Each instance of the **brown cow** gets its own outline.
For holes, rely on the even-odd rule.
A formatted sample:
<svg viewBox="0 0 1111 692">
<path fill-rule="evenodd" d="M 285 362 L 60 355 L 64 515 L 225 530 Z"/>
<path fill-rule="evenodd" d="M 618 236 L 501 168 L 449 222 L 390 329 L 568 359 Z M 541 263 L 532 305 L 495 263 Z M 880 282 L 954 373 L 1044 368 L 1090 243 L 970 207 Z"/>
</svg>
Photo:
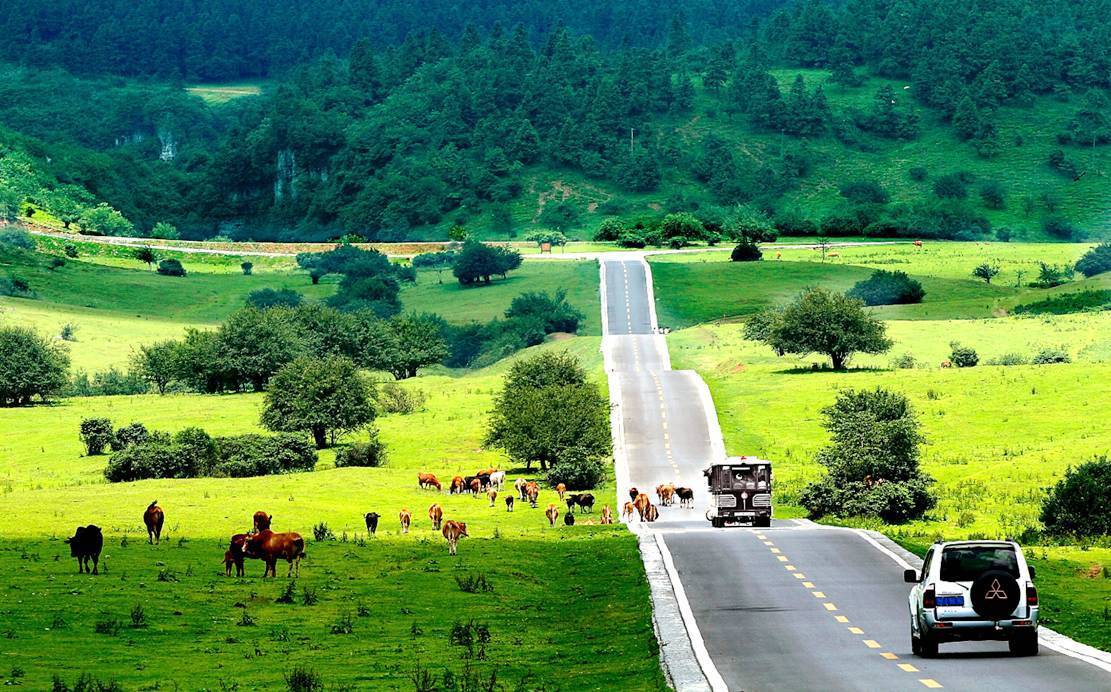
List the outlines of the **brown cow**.
<svg viewBox="0 0 1111 692">
<path fill-rule="evenodd" d="M 433 525 L 434 530 L 440 530 L 443 516 L 443 511 L 439 504 L 433 503 L 428 510 L 428 515 Z"/>
<path fill-rule="evenodd" d="M 463 477 L 457 475 L 452 478 L 449 490 L 449 494 L 462 494 L 464 491 Z"/>
<path fill-rule="evenodd" d="M 418 473 L 418 486 L 423 489 L 433 487 L 439 492 L 442 488 L 442 487 L 436 476 L 430 473 Z"/>
<path fill-rule="evenodd" d="M 164 512 L 158 505 L 157 500 L 154 500 L 146 509 L 143 516 L 143 520 L 148 532 L 148 542 L 152 544 L 160 542 L 160 535 L 164 522 Z"/>
<path fill-rule="evenodd" d="M 645 513 L 644 520 L 650 523 L 656 521 L 659 515 L 658 508 L 650 503 Z"/>
<path fill-rule="evenodd" d="M 537 508 L 538 502 L 539 488 L 532 484 L 533 487 L 530 487 L 527 491 L 528 500 L 532 508 Z"/>
<path fill-rule="evenodd" d="M 256 511 L 253 516 L 253 533 L 258 533 L 271 528 L 272 516 L 263 511 Z"/>
<path fill-rule="evenodd" d="M 481 479 L 477 477 L 473 477 L 470 482 L 470 491 L 473 496 L 477 497 L 477 495 L 481 490 L 483 486 Z"/>
<path fill-rule="evenodd" d="M 623 508 L 623 516 L 626 521 L 631 520 L 635 510 L 635 508 L 632 502 L 625 502 Z"/>
<path fill-rule="evenodd" d="M 245 556 L 260 559 L 265 562 L 264 578 L 268 576 L 276 577 L 276 564 L 279 559 L 285 559 L 289 565 L 288 577 L 295 574 L 299 577 L 299 563 L 306 556 L 304 539 L 298 534 L 293 532 L 279 534 L 267 529 L 255 535 L 246 537 L 241 550 Z"/>
<path fill-rule="evenodd" d="M 507 495 L 505 498 L 505 503 L 507 508 L 507 512 L 512 512 L 514 508 L 514 504 L 515 498 L 513 495 Z"/>
<path fill-rule="evenodd" d="M 469 537 L 465 522 L 458 522 L 453 520 L 449 520 L 444 523 L 442 534 L 448 542 L 450 555 L 456 555 L 458 542 L 461 537 Z"/>
<path fill-rule="evenodd" d="M 567 488 L 565 484 L 561 482 L 555 486 L 555 490 L 562 501 L 566 492 Z"/>
<path fill-rule="evenodd" d="M 407 508 L 403 508 L 399 513 L 399 518 L 404 535 L 408 533 L 411 521 L 411 512 Z"/>
<path fill-rule="evenodd" d="M 660 487 L 661 505 L 666 506 L 670 506 L 674 503 L 675 487 L 674 485 L 669 483 Z"/>
<path fill-rule="evenodd" d="M 604 505 L 601 512 L 601 524 L 614 524 L 612 512 L 608 505 Z"/>
<path fill-rule="evenodd" d="M 495 505 L 495 501 L 498 493 L 496 489 L 491 485 L 487 491 L 487 496 L 491 504 L 489 505 L 492 509 Z"/>
<path fill-rule="evenodd" d="M 224 557 L 225 571 L 226 576 L 231 576 L 233 564 L 236 569 L 236 576 L 240 577 L 244 576 L 244 556 L 243 545 L 249 534 L 232 534 L 227 551 L 226 549 Z"/>
<path fill-rule="evenodd" d="M 545 514 L 549 522 L 550 526 L 555 526 L 557 520 L 559 515 L 559 511 L 555 504 L 549 504 L 548 508 L 546 509 Z"/>
<path fill-rule="evenodd" d="M 634 505 L 640 516 L 640 521 L 645 521 L 645 514 L 648 508 L 651 504 L 649 497 L 643 493 L 639 493 L 634 501 Z"/>
</svg>

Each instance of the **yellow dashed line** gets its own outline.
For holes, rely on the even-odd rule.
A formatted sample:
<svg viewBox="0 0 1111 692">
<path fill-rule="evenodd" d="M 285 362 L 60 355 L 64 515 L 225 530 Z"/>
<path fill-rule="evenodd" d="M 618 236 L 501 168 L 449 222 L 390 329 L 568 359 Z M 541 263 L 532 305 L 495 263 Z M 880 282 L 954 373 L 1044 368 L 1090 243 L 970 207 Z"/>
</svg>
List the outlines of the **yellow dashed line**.
<svg viewBox="0 0 1111 692">
<path fill-rule="evenodd" d="M 860 635 L 864 633 L 862 629 L 857 627 L 849 627 L 848 629 L 850 633 L 858 635 Z"/>
<path fill-rule="evenodd" d="M 815 588 L 814 584 L 813 583 L 808 581 L 804 581 L 802 585 L 806 588 L 811 589 Z"/>
<path fill-rule="evenodd" d="M 897 664 L 900 669 L 906 672 L 920 672 L 917 668 L 911 664 L 907 663 L 901 663 Z"/>
<path fill-rule="evenodd" d="M 774 546 L 774 543 L 771 541 L 765 540 L 763 541 L 766 546 Z"/>
<path fill-rule="evenodd" d="M 837 622 L 844 624 L 849 622 L 849 620 L 846 616 L 840 615 L 836 615 L 835 618 Z"/>
<path fill-rule="evenodd" d="M 796 567 L 792 565 L 785 565 L 785 569 L 788 571 L 796 571 Z"/>
<path fill-rule="evenodd" d="M 797 579 L 801 580 L 806 579 L 805 575 L 801 573 L 795 573 L 793 576 Z"/>
<path fill-rule="evenodd" d="M 824 598 L 826 597 L 824 593 L 820 591 L 812 591 L 812 594 L 817 598 Z"/>
<path fill-rule="evenodd" d="M 935 680 L 931 679 L 919 679 L 919 682 L 928 688 L 942 688 L 943 686 Z"/>
<path fill-rule="evenodd" d="M 867 640 L 867 639 L 862 642 L 869 648 L 877 649 L 882 647 L 880 644 L 874 640 Z"/>
<path fill-rule="evenodd" d="M 771 547 L 770 552 L 774 554 L 779 554 L 781 553 L 780 549 L 776 548 L 772 548 Z"/>
<path fill-rule="evenodd" d="M 758 539 L 763 540 L 767 537 L 766 536 L 762 534 L 755 534 Z"/>
<path fill-rule="evenodd" d="M 880 654 L 880 656 L 888 660 L 896 660 L 899 658 L 896 654 L 889 652 L 885 652 Z"/>
<path fill-rule="evenodd" d="M 781 555 L 777 555 L 777 560 L 781 562 L 787 562 L 788 560 L 787 556 Z"/>
<path fill-rule="evenodd" d="M 823 606 L 827 611 L 836 611 L 837 607 L 831 602 L 827 602 L 823 604 Z"/>
</svg>

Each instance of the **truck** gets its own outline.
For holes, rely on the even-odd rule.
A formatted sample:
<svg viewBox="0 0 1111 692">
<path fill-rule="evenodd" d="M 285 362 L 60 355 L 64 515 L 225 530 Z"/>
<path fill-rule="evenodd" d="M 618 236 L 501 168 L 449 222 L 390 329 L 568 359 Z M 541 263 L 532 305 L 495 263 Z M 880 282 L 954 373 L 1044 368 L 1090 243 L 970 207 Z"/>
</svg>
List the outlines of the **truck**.
<svg viewBox="0 0 1111 692">
<path fill-rule="evenodd" d="M 706 517 L 716 529 L 729 525 L 749 525 L 757 527 L 767 527 L 771 525 L 772 509 L 772 466 L 770 461 L 748 456 L 728 457 L 724 462 L 713 464 L 702 471 L 707 480 L 711 501 Z"/>
</svg>

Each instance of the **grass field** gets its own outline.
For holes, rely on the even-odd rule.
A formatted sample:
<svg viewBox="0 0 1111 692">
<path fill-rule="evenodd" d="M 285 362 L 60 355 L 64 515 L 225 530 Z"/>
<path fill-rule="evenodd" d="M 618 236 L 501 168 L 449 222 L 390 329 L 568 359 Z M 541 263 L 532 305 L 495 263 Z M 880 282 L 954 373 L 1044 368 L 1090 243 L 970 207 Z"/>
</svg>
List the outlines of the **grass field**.
<svg viewBox="0 0 1111 692">
<path fill-rule="evenodd" d="M 220 105 L 245 96 L 256 96 L 262 93 L 262 83 L 256 82 L 236 82 L 238 83 L 200 84 L 186 87 L 187 92 L 201 98 L 210 105 Z"/>
</svg>

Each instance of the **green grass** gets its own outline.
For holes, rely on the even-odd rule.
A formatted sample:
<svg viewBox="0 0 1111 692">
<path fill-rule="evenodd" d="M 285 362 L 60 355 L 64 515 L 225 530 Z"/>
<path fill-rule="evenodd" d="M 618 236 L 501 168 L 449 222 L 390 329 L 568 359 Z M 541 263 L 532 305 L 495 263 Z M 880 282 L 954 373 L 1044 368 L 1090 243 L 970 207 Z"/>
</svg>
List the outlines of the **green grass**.
<svg viewBox="0 0 1111 692">
<path fill-rule="evenodd" d="M 185 87 L 187 92 L 201 98 L 210 105 L 221 105 L 235 99 L 262 94 L 262 83 L 256 82 L 236 82 L 223 84 L 201 84 Z"/>
</svg>

